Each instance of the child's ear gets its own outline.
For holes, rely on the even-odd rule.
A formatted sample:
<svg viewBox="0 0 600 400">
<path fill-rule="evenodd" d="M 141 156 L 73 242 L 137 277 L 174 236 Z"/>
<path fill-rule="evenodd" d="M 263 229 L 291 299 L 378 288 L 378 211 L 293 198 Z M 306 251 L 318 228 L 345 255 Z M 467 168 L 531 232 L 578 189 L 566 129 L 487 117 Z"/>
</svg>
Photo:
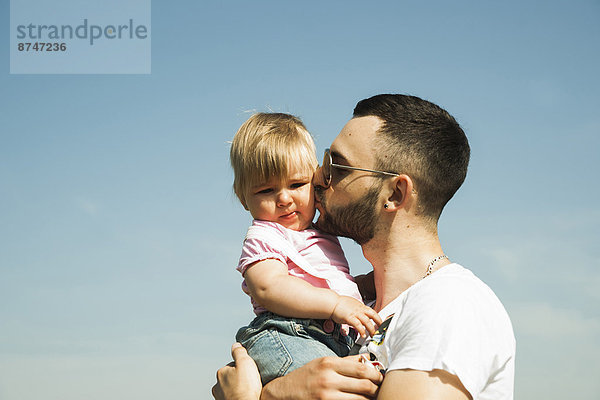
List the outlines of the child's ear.
<svg viewBox="0 0 600 400">
<path fill-rule="evenodd" d="M 248 209 L 244 196 L 239 193 L 238 194 L 236 190 L 235 193 L 243 207 L 244 207 L 244 209 L 248 211 Z"/>
<path fill-rule="evenodd" d="M 247 204 L 244 198 L 243 197 L 239 197 L 239 199 L 242 205 L 246 211 L 250 211 L 249 210 L 247 206 Z"/>
</svg>

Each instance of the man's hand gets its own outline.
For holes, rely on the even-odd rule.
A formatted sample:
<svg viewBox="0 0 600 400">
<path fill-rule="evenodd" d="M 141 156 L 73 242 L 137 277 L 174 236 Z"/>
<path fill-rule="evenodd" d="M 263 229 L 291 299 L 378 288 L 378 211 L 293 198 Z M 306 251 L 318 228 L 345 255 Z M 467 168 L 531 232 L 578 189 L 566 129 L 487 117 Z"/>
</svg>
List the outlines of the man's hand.
<svg viewBox="0 0 600 400">
<path fill-rule="evenodd" d="M 259 371 L 254 361 L 248 354 L 245 348 L 239 343 L 233 343 L 231 352 L 234 361 L 226 366 L 217 371 L 217 382 L 212 389 L 212 393 L 215 399 L 220 400 L 257 400 L 260 398 L 262 386 Z"/>
<path fill-rule="evenodd" d="M 348 324 L 358 331 L 359 334 L 364 338 L 367 332 L 372 336 L 376 333 L 376 327 L 382 323 L 381 317 L 371 308 L 363 304 L 359 301 L 349 296 L 339 296 L 338 301 L 332 313 L 331 317 L 335 322 Z M 375 326 L 371 320 L 375 322 Z"/>
<path fill-rule="evenodd" d="M 360 355 L 342 358 L 334 357 L 318 358 L 282 377 L 276 379 L 267 384 L 263 389 L 261 400 L 274 400 L 278 399 L 295 400 L 304 400 L 308 399 L 324 400 L 328 399 L 359 400 L 372 399 L 377 395 L 378 385 L 383 381 L 383 376 L 372 366 L 360 362 Z"/>
</svg>

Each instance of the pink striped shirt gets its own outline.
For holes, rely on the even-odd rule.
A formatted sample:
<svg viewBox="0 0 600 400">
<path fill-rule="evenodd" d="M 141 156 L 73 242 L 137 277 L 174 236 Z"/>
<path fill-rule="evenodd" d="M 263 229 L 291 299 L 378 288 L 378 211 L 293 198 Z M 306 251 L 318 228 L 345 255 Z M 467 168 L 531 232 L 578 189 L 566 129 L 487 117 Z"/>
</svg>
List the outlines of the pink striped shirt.
<svg viewBox="0 0 600 400">
<path fill-rule="evenodd" d="M 277 259 L 287 265 L 289 275 L 301 278 L 315 287 L 326 288 L 333 290 L 340 295 L 351 296 L 362 302 L 358 288 L 349 272 L 348 264 L 337 237 L 312 228 L 301 231 L 290 230 L 277 223 L 258 220 L 254 220 L 252 225 L 248 230 L 237 269 L 242 275 L 256 262 L 267 259 Z M 257 304 L 252 298 L 254 311 L 257 315 L 268 310 Z M 245 293 L 249 294 L 244 280 L 242 284 L 242 289 Z"/>
</svg>

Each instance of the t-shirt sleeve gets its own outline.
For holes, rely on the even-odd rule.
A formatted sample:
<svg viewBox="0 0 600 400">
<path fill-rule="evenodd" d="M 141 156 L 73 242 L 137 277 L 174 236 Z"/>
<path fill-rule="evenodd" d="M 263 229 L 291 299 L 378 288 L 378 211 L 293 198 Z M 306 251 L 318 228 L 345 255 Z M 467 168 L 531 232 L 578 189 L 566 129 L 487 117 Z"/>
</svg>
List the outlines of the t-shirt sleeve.
<svg viewBox="0 0 600 400">
<path fill-rule="evenodd" d="M 278 249 L 261 239 L 257 238 L 247 238 L 244 242 L 242 249 L 242 253 L 237 267 L 236 269 L 243 275 L 250 266 L 255 263 L 267 259 L 276 259 L 287 265 L 287 258 L 281 249 Z"/>
<path fill-rule="evenodd" d="M 495 332 L 494 326 L 493 304 L 486 304 L 486 300 L 476 293 L 477 289 L 459 284 L 450 286 L 446 281 L 444 285 L 430 286 L 427 291 L 414 291 L 407 298 L 389 330 L 395 333 L 389 336 L 387 345 L 389 357 L 388 370 L 409 369 L 428 371 L 441 369 L 457 376 L 468 391 L 476 398 L 488 381 L 489 377 L 493 374 L 491 362 L 498 355 L 488 354 L 495 346 L 494 340 L 503 340 L 501 332 Z"/>
</svg>

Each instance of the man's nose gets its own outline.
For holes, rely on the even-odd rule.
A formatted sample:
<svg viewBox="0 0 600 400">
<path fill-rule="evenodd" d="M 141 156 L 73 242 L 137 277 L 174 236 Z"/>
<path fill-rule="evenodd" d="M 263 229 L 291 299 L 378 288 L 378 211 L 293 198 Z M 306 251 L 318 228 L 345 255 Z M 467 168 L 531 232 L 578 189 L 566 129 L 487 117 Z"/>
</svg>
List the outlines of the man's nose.
<svg viewBox="0 0 600 400">
<path fill-rule="evenodd" d="M 313 176 L 312 184 L 316 187 L 325 188 L 325 186 L 323 176 L 322 167 L 318 167 Z"/>
</svg>

